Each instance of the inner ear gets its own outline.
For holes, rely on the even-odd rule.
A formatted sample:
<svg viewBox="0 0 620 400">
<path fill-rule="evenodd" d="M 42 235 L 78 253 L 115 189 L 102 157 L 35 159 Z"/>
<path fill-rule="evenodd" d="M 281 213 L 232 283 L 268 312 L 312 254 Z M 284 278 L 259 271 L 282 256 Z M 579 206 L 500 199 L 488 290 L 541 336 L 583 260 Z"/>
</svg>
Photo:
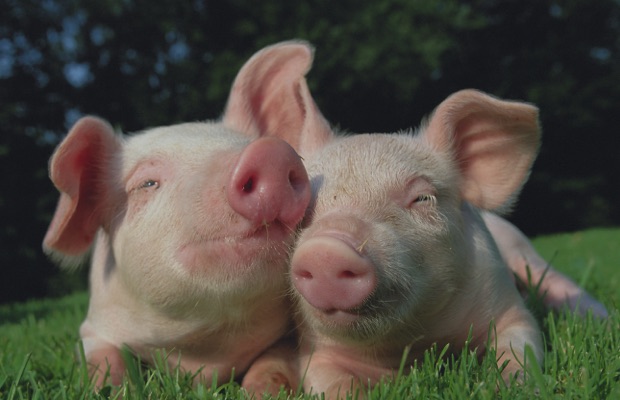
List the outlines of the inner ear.
<svg viewBox="0 0 620 400">
<path fill-rule="evenodd" d="M 279 136 L 290 130 L 299 132 L 306 112 L 300 106 L 300 102 L 298 98 L 299 82 L 305 75 L 311 67 L 313 56 L 312 48 L 304 42 L 283 42 L 265 48 L 258 52 L 242 67 L 233 84 L 224 116 L 224 123 L 228 126 L 248 135 L 260 136 L 269 134 Z"/>
<path fill-rule="evenodd" d="M 308 88 L 305 76 L 311 67 L 313 59 L 313 49 L 308 43 L 295 41 L 275 44 L 256 53 L 242 68 L 234 82 L 223 119 L 226 126 L 251 136 L 275 136 L 287 141 L 301 156 L 306 156 L 333 138 L 331 128 L 320 112 L 313 99 Z"/>
<path fill-rule="evenodd" d="M 537 107 L 519 102 L 503 101 L 474 90 L 465 90 L 452 95 L 437 108 L 430 121 L 424 136 L 435 148 L 452 153 L 462 177 L 460 191 L 463 198 L 480 208 L 501 212 L 507 210 L 514 202 L 523 184 L 527 179 L 531 167 L 537 154 L 540 143 L 540 132 Z"/>
<path fill-rule="evenodd" d="M 50 162 L 50 177 L 60 193 L 60 198 L 53 218 L 44 239 L 44 249 L 48 252 L 59 253 L 68 256 L 78 256 L 87 251 L 94 240 L 95 234 L 103 222 L 104 215 L 108 208 L 106 202 L 110 199 L 108 174 L 110 170 L 108 162 L 120 149 L 120 141 L 108 123 L 95 117 L 85 117 L 78 121 L 54 153 Z"/>
</svg>

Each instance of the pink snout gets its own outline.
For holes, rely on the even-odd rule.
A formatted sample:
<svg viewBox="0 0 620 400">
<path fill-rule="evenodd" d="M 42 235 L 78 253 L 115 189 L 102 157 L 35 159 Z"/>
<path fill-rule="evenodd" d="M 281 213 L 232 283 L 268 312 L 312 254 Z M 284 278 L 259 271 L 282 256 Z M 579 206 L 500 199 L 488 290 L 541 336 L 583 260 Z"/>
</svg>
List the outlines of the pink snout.
<svg viewBox="0 0 620 400">
<path fill-rule="evenodd" d="M 332 236 L 320 236 L 310 238 L 301 244 L 295 252 L 291 262 L 291 269 L 293 284 L 301 296 L 312 306 L 323 311 L 351 311 L 363 305 L 366 300 L 376 288 L 377 280 L 373 264 L 370 260 L 362 255 L 346 241 Z"/>
<path fill-rule="evenodd" d="M 274 221 L 278 221 L 292 228 L 300 222 L 310 201 L 310 186 L 307 174 L 300 157 L 289 144 L 275 137 L 265 137 L 254 141 L 244 149 L 236 165 L 231 178 L 231 183 L 227 189 L 227 197 L 230 205 L 238 213 L 256 225 L 266 224 Z"/>
</svg>

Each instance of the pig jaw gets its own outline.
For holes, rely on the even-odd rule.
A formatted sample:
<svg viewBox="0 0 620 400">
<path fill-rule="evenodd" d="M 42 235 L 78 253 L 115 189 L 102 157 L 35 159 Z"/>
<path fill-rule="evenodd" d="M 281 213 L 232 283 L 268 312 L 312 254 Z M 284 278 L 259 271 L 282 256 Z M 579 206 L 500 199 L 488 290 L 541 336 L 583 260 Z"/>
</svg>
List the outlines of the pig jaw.
<svg viewBox="0 0 620 400">
<path fill-rule="evenodd" d="M 200 376 L 211 380 L 211 374 L 217 370 L 219 382 L 229 381 L 233 369 L 239 373 L 243 372 L 258 355 L 287 332 L 289 311 L 287 303 L 283 301 L 285 289 L 250 300 L 251 306 L 245 307 L 241 304 L 217 304 L 200 315 L 183 315 L 171 316 L 138 301 L 119 280 L 118 274 L 113 274 L 104 281 L 101 277 L 107 273 L 100 265 L 93 265 L 91 272 L 91 294 L 88 314 L 80 329 L 80 333 L 88 363 L 104 371 L 106 364 L 120 358 L 119 349 L 126 345 L 146 362 L 151 362 L 156 350 L 163 351 L 169 366 L 173 368 L 180 365 L 186 371 L 201 371 Z M 117 365 L 111 365 L 111 372 L 120 377 L 123 373 Z M 104 240 L 100 233 L 98 240 Z"/>
</svg>

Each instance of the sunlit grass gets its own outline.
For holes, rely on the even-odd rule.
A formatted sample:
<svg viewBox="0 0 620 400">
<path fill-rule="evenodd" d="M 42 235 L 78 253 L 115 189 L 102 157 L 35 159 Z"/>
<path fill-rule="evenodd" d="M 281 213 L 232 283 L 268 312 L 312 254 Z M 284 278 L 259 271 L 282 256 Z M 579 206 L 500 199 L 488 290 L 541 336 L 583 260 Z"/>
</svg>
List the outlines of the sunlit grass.
<svg viewBox="0 0 620 400">
<path fill-rule="evenodd" d="M 432 399 L 576 399 L 620 398 L 620 314 L 618 307 L 620 296 L 620 229 L 586 231 L 571 234 L 548 236 L 535 239 L 536 248 L 559 269 L 583 285 L 607 306 L 611 316 L 605 320 L 589 317 L 583 318 L 567 313 L 543 314 L 542 325 L 546 347 L 544 365 L 527 364 L 528 377 L 523 384 L 504 385 L 492 352 L 479 361 L 472 349 L 467 348 L 452 356 L 449 348 L 431 348 L 415 366 L 403 366 L 395 381 L 367 389 L 365 393 L 371 399 L 405 399 L 409 398 Z M 251 399 L 234 381 L 219 386 L 212 382 L 193 385 L 192 375 L 167 366 L 165 355 L 160 354 L 156 368 L 147 368 L 131 357 L 126 358 L 129 373 L 120 388 L 108 386 L 96 394 L 80 359 L 77 331 L 86 311 L 88 297 L 86 293 L 78 293 L 60 299 L 35 301 L 0 307 L 0 399 L 179 399 Z M 275 398 L 312 398 L 308 394 L 289 395 L 283 392 Z"/>
</svg>

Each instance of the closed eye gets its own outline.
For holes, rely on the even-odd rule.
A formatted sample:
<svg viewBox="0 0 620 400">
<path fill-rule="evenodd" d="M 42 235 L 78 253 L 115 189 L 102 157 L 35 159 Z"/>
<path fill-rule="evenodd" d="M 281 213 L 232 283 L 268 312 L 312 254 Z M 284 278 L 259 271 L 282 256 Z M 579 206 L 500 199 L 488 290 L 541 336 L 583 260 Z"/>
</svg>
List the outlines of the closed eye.
<svg viewBox="0 0 620 400">
<path fill-rule="evenodd" d="M 422 194 L 416 198 L 415 202 L 429 202 L 436 203 L 437 200 L 435 196 L 431 194 Z"/>
</svg>

